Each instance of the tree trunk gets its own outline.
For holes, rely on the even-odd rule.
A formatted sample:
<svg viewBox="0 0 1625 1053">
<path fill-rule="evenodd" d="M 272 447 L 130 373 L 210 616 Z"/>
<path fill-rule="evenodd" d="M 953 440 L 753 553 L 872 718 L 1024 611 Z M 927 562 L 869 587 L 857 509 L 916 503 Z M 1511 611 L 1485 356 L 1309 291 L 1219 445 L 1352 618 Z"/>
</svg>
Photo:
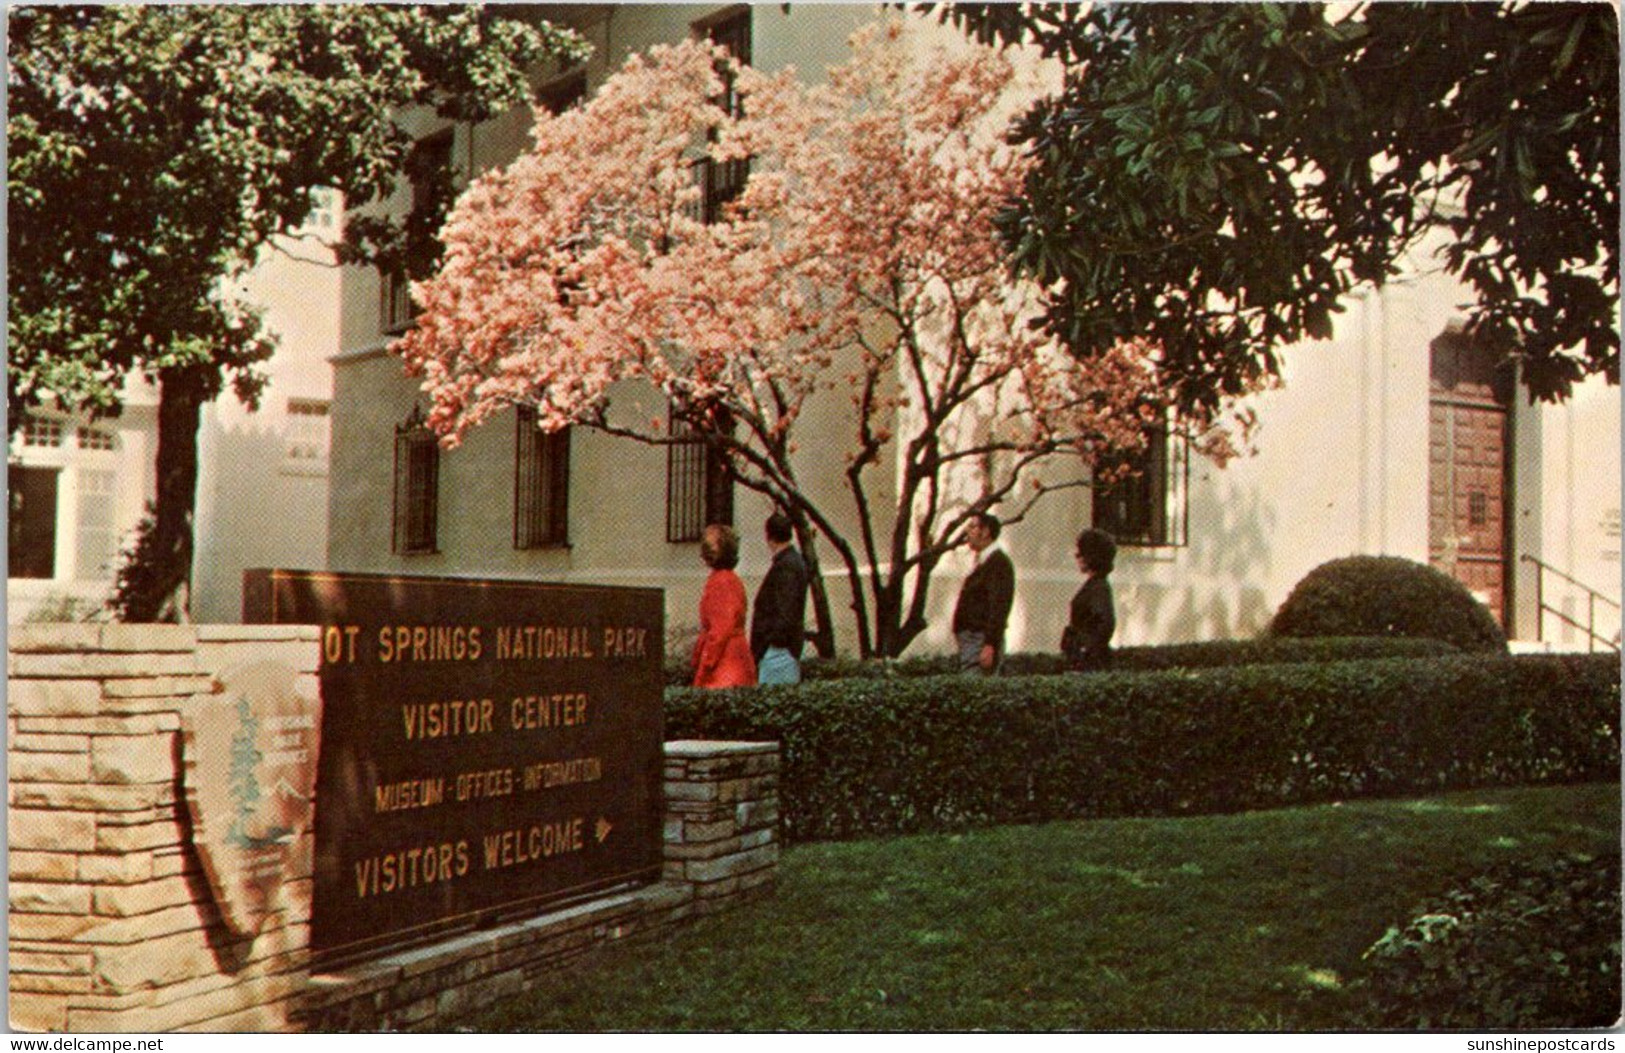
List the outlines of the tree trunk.
<svg viewBox="0 0 1625 1053">
<path fill-rule="evenodd" d="M 832 658 L 835 654 L 835 635 L 827 589 L 822 572 L 816 545 L 816 533 L 802 515 L 792 514 L 792 520 L 808 575 L 808 586 L 814 614 L 815 628 L 809 639 L 818 655 L 823 658 Z"/>
<path fill-rule="evenodd" d="M 157 497 L 150 522 L 143 524 L 144 532 L 130 565 L 121 575 L 119 594 L 115 601 L 125 622 L 190 622 L 189 591 L 194 549 L 193 527 L 198 473 L 198 433 L 202 406 L 207 400 L 206 373 L 193 368 L 160 371 L 156 465 Z"/>
</svg>

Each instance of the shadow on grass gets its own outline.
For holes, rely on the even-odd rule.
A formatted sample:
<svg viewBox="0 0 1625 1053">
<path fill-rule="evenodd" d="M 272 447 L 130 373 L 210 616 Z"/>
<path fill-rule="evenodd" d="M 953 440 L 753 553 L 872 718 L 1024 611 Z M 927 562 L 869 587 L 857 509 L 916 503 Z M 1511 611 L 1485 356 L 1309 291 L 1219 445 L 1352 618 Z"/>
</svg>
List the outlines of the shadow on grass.
<svg viewBox="0 0 1625 1053">
<path fill-rule="evenodd" d="M 1196 818 L 1099 820 L 859 842 L 803 845 L 787 851 L 773 898 L 650 941 L 613 948 L 464 1023 L 475 1031 L 1052 1030 L 1334 1030 L 1351 1026 L 1348 986 L 1360 975 L 1362 952 L 1427 898 L 1511 856 L 1619 852 L 1619 787 L 1596 785 L 1463 792 L 1422 800 L 1370 801 Z"/>
</svg>

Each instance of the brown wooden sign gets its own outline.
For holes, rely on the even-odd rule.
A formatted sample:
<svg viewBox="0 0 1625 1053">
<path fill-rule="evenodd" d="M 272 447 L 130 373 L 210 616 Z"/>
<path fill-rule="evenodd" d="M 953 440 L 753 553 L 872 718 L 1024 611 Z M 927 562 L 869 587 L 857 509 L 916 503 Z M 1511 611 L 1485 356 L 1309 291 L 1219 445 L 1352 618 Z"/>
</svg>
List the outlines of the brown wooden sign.
<svg viewBox="0 0 1625 1053">
<path fill-rule="evenodd" d="M 348 954 L 476 922 L 493 912 L 539 906 L 621 884 L 656 880 L 661 870 L 661 799 L 663 596 L 659 590 L 546 584 L 519 581 L 272 570 L 245 571 L 244 622 L 315 624 L 321 627 L 323 712 L 317 779 L 315 888 L 312 947 L 317 953 Z"/>
</svg>

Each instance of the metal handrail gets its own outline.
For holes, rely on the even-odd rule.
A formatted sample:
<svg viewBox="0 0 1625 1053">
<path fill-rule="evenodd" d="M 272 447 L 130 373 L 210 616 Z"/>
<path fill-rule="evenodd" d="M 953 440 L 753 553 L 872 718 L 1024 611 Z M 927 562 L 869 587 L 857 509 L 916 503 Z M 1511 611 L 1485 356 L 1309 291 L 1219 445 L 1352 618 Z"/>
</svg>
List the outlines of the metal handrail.
<svg viewBox="0 0 1625 1053">
<path fill-rule="evenodd" d="M 1620 643 L 1602 636 L 1596 631 L 1596 608 L 1599 601 L 1617 611 L 1621 611 L 1621 603 L 1534 556 L 1526 553 L 1520 559 L 1536 565 L 1536 605 L 1540 616 L 1537 623 L 1537 640 L 1544 641 L 1544 628 L 1545 614 L 1550 613 L 1560 621 L 1587 634 L 1588 652 L 1595 652 L 1597 643 L 1617 653 L 1621 650 Z M 1580 590 L 1587 596 L 1587 621 L 1583 624 L 1563 611 L 1545 603 L 1545 575 L 1549 573 Z"/>
</svg>

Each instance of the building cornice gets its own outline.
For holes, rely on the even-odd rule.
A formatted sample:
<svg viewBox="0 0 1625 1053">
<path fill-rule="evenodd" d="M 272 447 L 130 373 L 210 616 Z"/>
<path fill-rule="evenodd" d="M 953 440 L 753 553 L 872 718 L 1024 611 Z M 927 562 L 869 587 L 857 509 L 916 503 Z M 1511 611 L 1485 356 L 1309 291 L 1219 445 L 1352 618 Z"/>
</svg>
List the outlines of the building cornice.
<svg viewBox="0 0 1625 1053">
<path fill-rule="evenodd" d="M 385 357 L 389 356 L 389 348 L 394 339 L 385 338 L 370 344 L 343 351 L 329 357 L 328 361 L 335 366 L 356 363 Z"/>
</svg>

